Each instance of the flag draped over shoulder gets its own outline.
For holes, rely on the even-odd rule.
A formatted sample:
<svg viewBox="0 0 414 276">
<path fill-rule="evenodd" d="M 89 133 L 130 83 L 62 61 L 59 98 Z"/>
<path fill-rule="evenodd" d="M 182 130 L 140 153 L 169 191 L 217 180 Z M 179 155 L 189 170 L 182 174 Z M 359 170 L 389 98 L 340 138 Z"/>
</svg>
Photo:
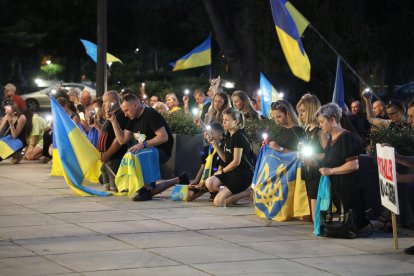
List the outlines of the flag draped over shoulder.
<svg viewBox="0 0 414 276">
<path fill-rule="evenodd" d="M 332 102 L 336 103 L 342 108 L 344 108 L 345 104 L 344 99 L 344 85 L 342 71 L 341 64 L 341 60 L 338 56 L 337 61 L 336 76 L 335 80 L 335 84 L 333 94 Z"/>
<path fill-rule="evenodd" d="M 53 97 L 50 97 L 53 117 L 53 134 L 54 140 L 57 150 L 57 159 L 59 159 L 61 163 L 61 169 L 66 182 L 75 193 L 82 196 L 96 195 L 103 196 L 110 195 L 110 193 L 96 190 L 83 186 L 86 178 L 85 175 L 89 172 L 91 168 L 98 166 L 100 155 L 96 148 L 94 148 L 86 137 L 66 113 Z"/>
<path fill-rule="evenodd" d="M 204 42 L 195 48 L 190 52 L 184 56 L 182 57 L 174 63 L 171 63 L 171 66 L 173 66 L 173 71 L 183 70 L 191 68 L 209 65 L 211 64 L 211 36 L 209 36 Z"/>
<path fill-rule="evenodd" d="M 260 154 L 258 158 L 253 179 L 253 183 L 256 215 L 259 217 L 277 221 L 284 221 L 292 217 L 299 217 L 309 215 L 310 213 L 305 183 L 301 178 L 301 160 L 297 159 L 296 152 L 280 153 L 266 146 L 261 148 Z"/>
<path fill-rule="evenodd" d="M 311 68 L 309 59 L 303 47 L 298 29 L 292 16 L 287 9 L 282 3 L 281 0 L 270 0 L 271 8 L 276 30 L 281 46 L 289 66 L 293 74 L 297 77 L 305 81 L 310 81 L 310 70 Z"/>
<path fill-rule="evenodd" d="M 209 153 L 206 159 L 206 160 L 202 176 L 201 175 L 200 183 L 205 183 L 206 179 L 210 177 L 212 175 L 213 167 L 213 162 L 214 156 L 216 153 L 217 152 L 215 148 L 213 151 L 211 151 L 212 147 L 210 144 L 209 149 Z"/>
<path fill-rule="evenodd" d="M 23 147 L 23 145 L 22 141 L 18 139 L 14 139 L 11 135 L 7 135 L 7 136 L 0 138 L 0 157 L 3 159 L 5 159 L 12 155 L 15 152 L 19 150 Z"/>
<path fill-rule="evenodd" d="M 87 40 L 80 39 L 80 40 L 84 46 L 87 54 L 96 62 L 97 62 L 97 45 Z M 114 56 L 109 53 L 106 54 L 107 63 L 111 63 L 116 62 L 122 63 L 122 61 L 118 58 Z"/>
<path fill-rule="evenodd" d="M 140 189 L 146 184 L 149 184 L 158 180 L 161 179 L 160 173 L 159 160 L 159 156 L 157 148 L 149 148 L 141 150 L 136 154 L 129 152 L 125 154 L 122 160 L 115 179 L 115 183 L 119 192 L 127 191 L 127 195 L 131 197 Z"/>
<path fill-rule="evenodd" d="M 261 94 L 260 92 L 261 103 L 262 113 L 266 118 L 269 117 L 271 107 L 271 103 L 277 101 L 278 99 L 278 93 L 276 89 L 265 76 L 263 73 L 260 73 L 260 88 Z"/>
</svg>

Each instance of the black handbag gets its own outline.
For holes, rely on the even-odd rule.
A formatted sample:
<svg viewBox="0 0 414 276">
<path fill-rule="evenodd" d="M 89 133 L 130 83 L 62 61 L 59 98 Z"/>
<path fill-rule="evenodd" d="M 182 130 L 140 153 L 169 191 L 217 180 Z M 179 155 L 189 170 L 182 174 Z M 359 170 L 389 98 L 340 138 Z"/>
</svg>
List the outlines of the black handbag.
<svg viewBox="0 0 414 276">
<path fill-rule="evenodd" d="M 352 239 L 357 237 L 357 231 L 356 220 L 352 209 L 349 209 L 346 213 L 341 199 L 338 195 L 339 202 L 339 207 L 336 213 L 332 212 L 332 198 L 329 209 L 325 211 L 321 210 L 320 213 L 320 232 L 323 237 L 332 237 L 337 238 Z"/>
</svg>

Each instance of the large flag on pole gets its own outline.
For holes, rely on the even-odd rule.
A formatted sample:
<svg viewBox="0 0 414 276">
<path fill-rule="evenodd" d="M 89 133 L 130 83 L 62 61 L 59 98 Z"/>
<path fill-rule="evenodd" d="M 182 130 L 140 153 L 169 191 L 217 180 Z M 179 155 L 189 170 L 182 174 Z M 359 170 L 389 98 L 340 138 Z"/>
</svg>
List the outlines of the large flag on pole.
<svg viewBox="0 0 414 276">
<path fill-rule="evenodd" d="M 100 155 L 96 148 L 91 144 L 87 138 L 75 124 L 59 104 L 53 97 L 50 97 L 53 117 L 53 134 L 57 148 L 58 157 L 61 161 L 63 174 L 66 182 L 75 193 L 81 196 L 98 195 L 103 197 L 111 194 L 107 192 L 94 190 L 84 186 L 85 176 L 100 160 Z"/>
<path fill-rule="evenodd" d="M 260 73 L 260 89 L 261 107 L 263 116 L 267 117 L 269 116 L 271 107 L 271 103 L 277 101 L 278 99 L 278 92 L 276 89 L 265 76 L 263 73 Z"/>
<path fill-rule="evenodd" d="M 276 30 L 281 46 L 289 66 L 293 74 L 297 77 L 305 81 L 310 81 L 310 72 L 311 66 L 307 55 L 303 47 L 299 32 L 294 20 L 289 12 L 280 0 L 270 0 L 271 8 Z"/>
<path fill-rule="evenodd" d="M 344 108 L 345 105 L 344 100 L 344 86 L 342 73 L 341 64 L 341 60 L 338 56 L 337 61 L 336 76 L 334 89 L 333 94 L 332 102 L 336 103 L 342 108 Z"/>
<path fill-rule="evenodd" d="M 183 70 L 191 68 L 209 65 L 211 64 L 211 36 L 209 36 L 204 42 L 195 48 L 190 52 L 175 62 L 170 64 L 173 68 L 172 72 L 173 71 Z"/>
<path fill-rule="evenodd" d="M 96 62 L 97 62 L 97 45 L 91 42 L 86 40 L 80 39 L 84 46 L 87 54 Z M 122 63 L 122 61 L 118 58 L 114 56 L 109 53 L 106 54 L 107 63 L 111 63 L 118 62 Z"/>
<path fill-rule="evenodd" d="M 286 9 L 288 10 L 293 19 L 298 30 L 300 36 L 302 36 L 303 33 L 310 23 L 291 3 L 287 1 L 285 4 Z"/>
</svg>

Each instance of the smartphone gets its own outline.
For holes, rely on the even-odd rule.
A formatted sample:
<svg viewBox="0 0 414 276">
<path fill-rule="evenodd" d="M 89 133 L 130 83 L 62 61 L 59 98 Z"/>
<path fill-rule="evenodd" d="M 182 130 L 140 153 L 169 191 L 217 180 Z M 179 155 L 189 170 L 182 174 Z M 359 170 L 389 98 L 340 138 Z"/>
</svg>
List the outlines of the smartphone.
<svg viewBox="0 0 414 276">
<path fill-rule="evenodd" d="M 201 126 L 202 124 L 202 129 L 207 132 L 207 133 L 212 139 L 211 127 L 210 125 L 206 125 L 202 120 L 200 120 Z"/>
</svg>

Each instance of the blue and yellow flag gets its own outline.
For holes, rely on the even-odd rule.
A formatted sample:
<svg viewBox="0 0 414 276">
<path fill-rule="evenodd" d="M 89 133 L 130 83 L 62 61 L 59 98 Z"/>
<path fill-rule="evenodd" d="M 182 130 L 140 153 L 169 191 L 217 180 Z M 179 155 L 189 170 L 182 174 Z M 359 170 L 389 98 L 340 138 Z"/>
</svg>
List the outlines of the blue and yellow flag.
<svg viewBox="0 0 414 276">
<path fill-rule="evenodd" d="M 5 159 L 12 155 L 15 152 L 21 149 L 22 149 L 23 145 L 22 141 L 18 139 L 14 139 L 11 135 L 7 135 L 7 136 L 0 138 L 0 157 L 3 159 Z"/>
<path fill-rule="evenodd" d="M 261 105 L 262 115 L 268 118 L 270 114 L 271 107 L 271 103 L 276 101 L 280 98 L 278 98 L 278 93 L 276 89 L 265 76 L 263 73 L 260 73 L 260 91 Z"/>
<path fill-rule="evenodd" d="M 337 61 L 336 76 L 334 89 L 333 94 L 332 102 L 335 103 L 336 103 L 342 108 L 346 107 L 345 106 L 344 97 L 344 85 L 342 71 L 341 64 L 341 60 L 338 56 Z"/>
<path fill-rule="evenodd" d="M 119 192 L 127 191 L 127 195 L 131 197 L 140 189 L 146 184 L 150 184 L 157 181 L 157 180 L 161 179 L 160 173 L 159 158 L 159 154 L 157 148 L 153 147 L 140 150 L 139 152 L 135 154 L 130 152 L 126 153 L 121 161 L 121 163 L 115 178 L 115 183 Z"/>
<path fill-rule="evenodd" d="M 57 150 L 58 159 L 61 161 L 63 175 L 67 184 L 77 194 L 81 196 L 98 195 L 103 197 L 111 194 L 107 192 L 94 190 L 84 186 L 85 176 L 89 171 L 100 163 L 100 155 L 96 148 L 94 148 L 86 137 L 52 96 L 50 98 L 53 117 L 53 134 Z"/>
<path fill-rule="evenodd" d="M 289 66 L 293 74 L 297 77 L 308 82 L 310 79 L 310 72 L 311 66 L 307 55 L 303 47 L 298 29 L 292 16 L 280 0 L 270 0 L 271 8 L 276 30 L 281 46 Z"/>
<path fill-rule="evenodd" d="M 97 62 L 97 45 L 89 41 L 80 39 L 80 40 L 84 46 L 87 54 L 96 62 Z M 111 63 L 116 62 L 122 63 L 122 61 L 118 58 L 114 56 L 109 53 L 106 54 L 107 63 Z"/>
<path fill-rule="evenodd" d="M 195 48 L 190 52 L 178 60 L 174 63 L 170 63 L 173 68 L 172 72 L 173 71 L 183 70 L 191 68 L 209 65 L 211 64 L 211 36 L 209 36 L 204 42 Z"/>
<path fill-rule="evenodd" d="M 260 154 L 257 161 L 253 178 L 254 197 L 256 216 L 270 220 L 283 221 L 293 217 L 302 217 L 310 214 L 308 200 L 305 183 L 301 178 L 301 160 L 296 157 L 296 152 L 282 153 L 265 146 L 261 148 Z"/>
</svg>

